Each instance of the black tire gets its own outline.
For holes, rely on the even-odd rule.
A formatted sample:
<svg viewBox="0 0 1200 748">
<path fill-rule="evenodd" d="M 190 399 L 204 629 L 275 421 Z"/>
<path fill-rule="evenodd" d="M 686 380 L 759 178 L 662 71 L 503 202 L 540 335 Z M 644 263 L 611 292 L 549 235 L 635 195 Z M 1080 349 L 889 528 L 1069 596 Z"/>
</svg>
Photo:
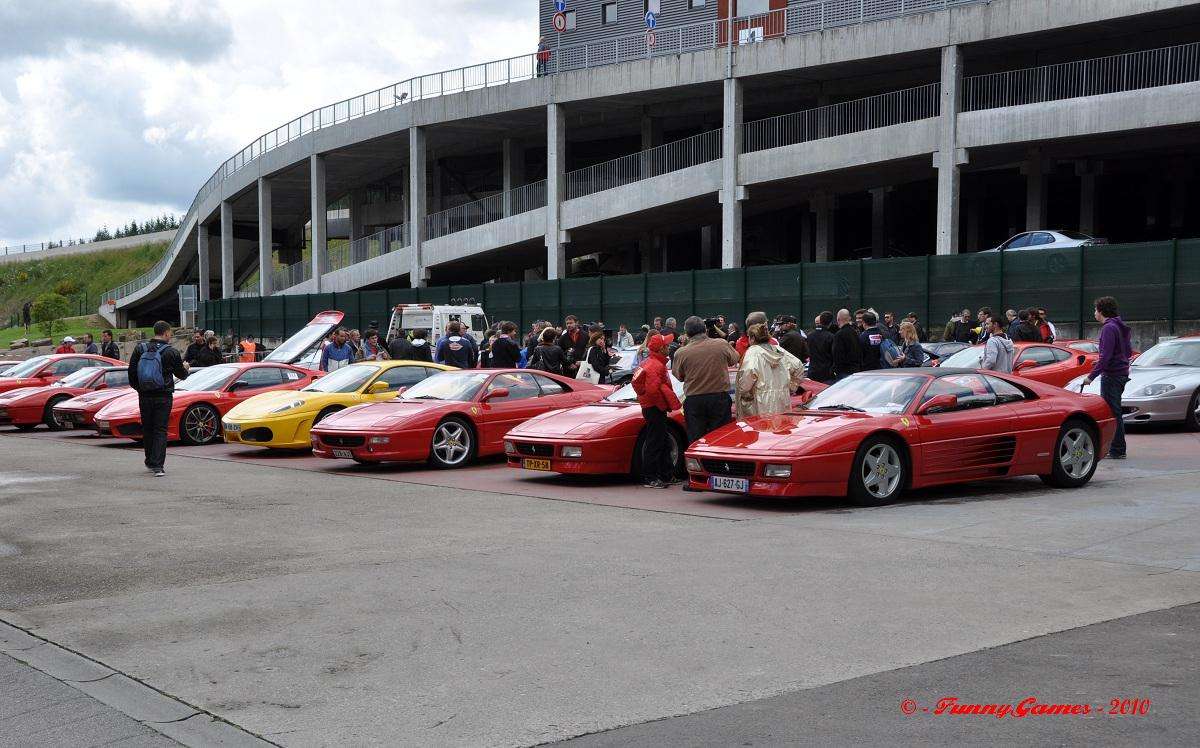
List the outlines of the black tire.
<svg viewBox="0 0 1200 748">
<path fill-rule="evenodd" d="M 15 424 L 17 430 L 23 432 L 27 432 L 31 431 L 35 428 L 37 424 Z"/>
<path fill-rule="evenodd" d="M 179 435 L 182 442 L 188 445 L 196 446 L 214 443 L 223 439 L 219 413 L 211 406 L 206 404 L 198 404 L 190 407 L 186 410 L 180 420 Z"/>
<path fill-rule="evenodd" d="M 672 474 L 677 478 L 683 478 L 686 474 L 684 456 L 686 445 L 682 436 L 675 428 L 668 428 L 668 438 L 671 443 L 670 447 L 673 451 L 673 465 Z M 643 428 L 638 437 L 634 447 L 631 465 L 631 476 L 637 479 L 642 479 L 645 453 L 645 429 Z"/>
<path fill-rule="evenodd" d="M 331 414 L 338 412 L 344 409 L 342 406 L 329 406 L 318 413 L 318 414 L 314 419 L 312 425 L 314 427 Z"/>
<path fill-rule="evenodd" d="M 1099 438 L 1094 426 L 1079 418 L 1069 418 L 1061 426 L 1053 449 L 1051 474 L 1038 476 L 1045 484 L 1058 488 L 1077 488 L 1087 484 L 1093 476 L 1100 459 L 1098 452 Z"/>
<path fill-rule="evenodd" d="M 1194 432 L 1200 431 L 1200 388 L 1198 388 L 1191 398 L 1188 406 L 1188 410 L 1185 415 L 1184 426 L 1186 430 Z"/>
<path fill-rule="evenodd" d="M 475 433 L 470 424 L 461 418 L 452 416 L 438 424 L 431 439 L 429 462 L 433 467 L 444 469 L 452 469 L 471 464 L 477 453 L 477 441 Z"/>
<path fill-rule="evenodd" d="M 873 435 L 863 441 L 856 453 L 848 480 L 848 497 L 859 506 L 880 506 L 896 499 L 904 490 L 908 482 L 909 465 L 906 450 L 893 438 L 883 435 Z"/>
<path fill-rule="evenodd" d="M 53 410 L 56 405 L 66 401 L 70 397 L 64 396 L 49 399 L 44 409 L 43 418 L 43 423 L 52 431 L 57 431 L 66 430 L 72 428 L 72 424 L 64 424 L 54 415 Z"/>
</svg>

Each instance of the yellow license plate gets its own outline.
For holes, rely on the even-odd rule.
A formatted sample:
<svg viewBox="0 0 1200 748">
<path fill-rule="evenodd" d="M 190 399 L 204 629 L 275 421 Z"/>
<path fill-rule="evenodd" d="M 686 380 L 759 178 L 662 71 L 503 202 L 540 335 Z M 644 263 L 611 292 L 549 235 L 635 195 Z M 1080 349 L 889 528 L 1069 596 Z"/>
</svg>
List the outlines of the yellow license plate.
<svg viewBox="0 0 1200 748">
<path fill-rule="evenodd" d="M 551 464 L 550 460 L 542 459 L 522 459 L 522 467 L 525 469 L 545 471 L 551 471 Z"/>
</svg>

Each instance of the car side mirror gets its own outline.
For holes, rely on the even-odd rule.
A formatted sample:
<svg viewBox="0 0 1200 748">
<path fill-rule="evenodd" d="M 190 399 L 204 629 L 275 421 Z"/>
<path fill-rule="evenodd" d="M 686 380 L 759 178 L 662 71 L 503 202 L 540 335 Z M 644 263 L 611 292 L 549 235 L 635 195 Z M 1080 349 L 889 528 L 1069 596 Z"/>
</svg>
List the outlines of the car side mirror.
<svg viewBox="0 0 1200 748">
<path fill-rule="evenodd" d="M 1036 362 L 1032 360 L 1026 360 L 1021 362 L 1020 362 L 1015 366 L 1014 371 L 1015 372 L 1027 370 L 1036 367 Z"/>
<path fill-rule="evenodd" d="M 937 395 L 933 397 L 919 406 L 916 412 L 917 415 L 926 415 L 955 409 L 958 404 L 958 398 L 953 395 L 945 394 L 943 395 Z"/>
<path fill-rule="evenodd" d="M 509 397 L 509 389 L 504 387 L 499 387 L 488 392 L 482 397 L 482 402 L 488 402 L 494 399 L 501 399 Z"/>
<path fill-rule="evenodd" d="M 370 385 L 367 391 L 367 394 L 373 395 L 385 393 L 389 390 L 389 384 L 386 382 L 379 381 L 381 382 L 376 382 Z"/>
</svg>

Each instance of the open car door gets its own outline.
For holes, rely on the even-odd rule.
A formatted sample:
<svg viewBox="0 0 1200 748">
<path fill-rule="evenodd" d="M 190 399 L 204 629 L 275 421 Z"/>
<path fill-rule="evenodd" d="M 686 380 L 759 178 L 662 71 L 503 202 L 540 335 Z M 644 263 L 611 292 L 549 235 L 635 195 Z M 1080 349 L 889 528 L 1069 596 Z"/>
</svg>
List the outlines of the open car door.
<svg viewBox="0 0 1200 748">
<path fill-rule="evenodd" d="M 337 311 L 323 311 L 315 316 L 308 324 L 264 357 L 263 361 L 291 364 L 315 371 L 319 363 L 321 347 L 330 333 L 339 326 L 344 318 L 344 313 Z"/>
</svg>

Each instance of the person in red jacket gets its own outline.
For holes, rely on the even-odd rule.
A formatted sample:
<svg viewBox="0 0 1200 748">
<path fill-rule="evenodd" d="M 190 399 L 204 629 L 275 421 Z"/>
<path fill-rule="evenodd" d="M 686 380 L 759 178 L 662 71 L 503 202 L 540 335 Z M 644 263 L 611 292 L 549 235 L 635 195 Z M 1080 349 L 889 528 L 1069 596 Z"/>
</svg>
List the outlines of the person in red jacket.
<svg viewBox="0 0 1200 748">
<path fill-rule="evenodd" d="M 663 489 L 678 481 L 675 476 L 669 448 L 668 413 L 681 408 L 681 404 L 673 389 L 666 366 L 668 347 L 673 340 L 673 335 L 652 334 L 647 341 L 649 354 L 634 373 L 632 384 L 645 420 L 645 448 L 642 468 L 645 487 Z"/>
</svg>

